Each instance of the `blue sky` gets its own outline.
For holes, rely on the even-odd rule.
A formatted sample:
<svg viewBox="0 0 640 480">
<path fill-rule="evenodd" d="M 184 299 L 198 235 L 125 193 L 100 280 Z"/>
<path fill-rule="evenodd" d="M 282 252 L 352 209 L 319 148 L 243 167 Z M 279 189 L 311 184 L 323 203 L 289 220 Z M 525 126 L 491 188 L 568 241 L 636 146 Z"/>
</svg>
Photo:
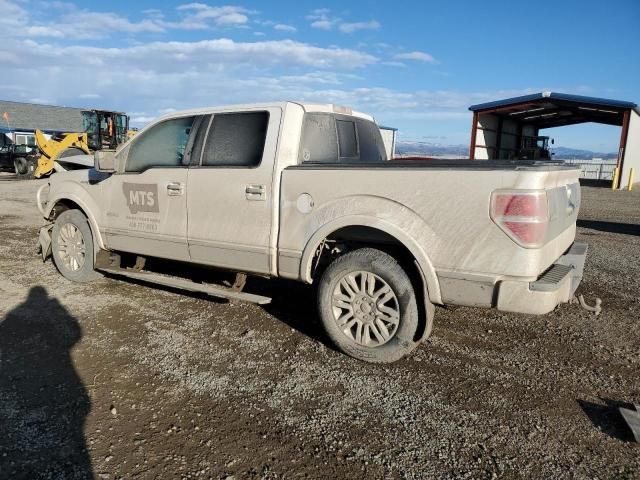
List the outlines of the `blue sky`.
<svg viewBox="0 0 640 480">
<path fill-rule="evenodd" d="M 527 4 L 512 1 L 382 2 L 286 2 L 189 2 L 114 1 L 98 3 L 27 0 L 0 0 L 0 95 L 2 99 L 74 106 L 111 108 L 129 112 L 138 125 L 168 111 L 199 106 L 290 99 L 344 104 L 372 114 L 382 124 L 398 127 L 402 139 L 448 144 L 468 144 L 471 117 L 467 109 L 470 104 L 546 90 L 630 100 L 640 103 L 640 0 L 580 1 L 539 1 Z M 590 125 L 555 130 L 556 145 L 587 148 L 599 151 L 616 151 L 619 133 L 617 128 Z"/>
</svg>

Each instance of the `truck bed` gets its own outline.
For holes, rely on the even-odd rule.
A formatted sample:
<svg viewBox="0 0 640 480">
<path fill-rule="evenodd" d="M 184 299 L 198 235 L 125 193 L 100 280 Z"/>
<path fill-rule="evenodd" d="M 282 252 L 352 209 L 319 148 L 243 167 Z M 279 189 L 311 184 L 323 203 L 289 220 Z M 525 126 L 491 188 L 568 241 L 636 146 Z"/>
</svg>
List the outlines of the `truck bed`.
<svg viewBox="0 0 640 480">
<path fill-rule="evenodd" d="M 331 221 L 338 228 L 343 224 L 358 225 L 367 219 L 375 219 L 375 225 L 364 224 L 394 234 L 405 234 L 408 242 L 415 242 L 415 249 L 437 274 L 478 275 L 496 281 L 507 278 L 518 278 L 522 281 L 533 281 L 570 247 L 575 237 L 575 220 L 577 208 L 570 215 L 566 214 L 568 185 L 579 193 L 578 183 L 579 169 L 558 162 L 540 161 L 430 160 L 422 162 L 408 161 L 367 162 L 331 164 L 309 163 L 287 167 L 282 174 L 280 249 L 288 258 L 281 258 L 281 265 L 294 264 L 303 254 L 302 248 L 313 243 L 311 236 L 319 231 L 332 233 Z M 547 190 L 551 217 L 546 244 L 538 248 L 524 248 L 508 237 L 490 218 L 491 193 L 495 191 Z M 288 276 L 295 276 L 295 271 L 289 271 Z M 306 209 L 300 207 L 301 203 L 310 207 Z M 574 200 L 579 207 L 579 197 Z"/>
</svg>

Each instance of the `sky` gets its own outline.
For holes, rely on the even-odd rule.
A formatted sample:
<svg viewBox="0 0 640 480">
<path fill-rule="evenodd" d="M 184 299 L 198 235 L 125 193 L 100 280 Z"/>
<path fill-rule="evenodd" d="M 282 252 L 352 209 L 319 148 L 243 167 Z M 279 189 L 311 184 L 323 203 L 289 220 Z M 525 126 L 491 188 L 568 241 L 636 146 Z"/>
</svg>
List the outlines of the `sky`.
<svg viewBox="0 0 640 480">
<path fill-rule="evenodd" d="M 538 1 L 526 4 L 512 1 L 335 1 L 222 2 L 152 1 L 69 2 L 29 0 L 0 0 L 0 99 L 80 107 L 127 111 L 138 127 L 163 113 L 187 108 L 280 100 L 298 100 L 345 105 L 373 115 L 380 124 L 398 128 L 400 139 L 454 145 L 469 144 L 471 117 L 469 105 L 546 90 L 640 102 L 640 0 Z M 606 152 L 618 150 L 619 128 L 586 125 L 552 130 L 557 145 Z"/>
</svg>

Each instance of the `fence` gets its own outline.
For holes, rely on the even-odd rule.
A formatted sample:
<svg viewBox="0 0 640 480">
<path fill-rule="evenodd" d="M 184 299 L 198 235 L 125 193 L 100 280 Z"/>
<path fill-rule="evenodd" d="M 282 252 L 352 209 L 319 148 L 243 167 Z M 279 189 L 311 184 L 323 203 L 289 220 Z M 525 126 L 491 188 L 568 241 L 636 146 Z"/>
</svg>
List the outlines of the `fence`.
<svg viewBox="0 0 640 480">
<path fill-rule="evenodd" d="M 580 166 L 582 171 L 580 177 L 584 179 L 601 180 L 612 180 L 614 171 L 616 167 L 616 162 L 595 162 L 571 160 L 563 160 L 567 163 L 573 165 Z"/>
</svg>

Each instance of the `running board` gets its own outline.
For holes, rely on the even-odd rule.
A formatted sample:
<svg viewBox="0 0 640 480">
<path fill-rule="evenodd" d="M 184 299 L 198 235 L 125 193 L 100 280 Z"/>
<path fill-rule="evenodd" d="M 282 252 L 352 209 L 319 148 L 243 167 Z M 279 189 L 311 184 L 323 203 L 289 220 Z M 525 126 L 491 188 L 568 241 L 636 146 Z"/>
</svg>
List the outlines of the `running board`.
<svg viewBox="0 0 640 480">
<path fill-rule="evenodd" d="M 150 272 L 138 271 L 129 269 L 111 268 L 100 268 L 99 271 L 106 273 L 125 277 L 150 283 L 188 291 L 204 293 L 214 297 L 231 299 L 244 301 L 257 304 L 267 304 L 271 302 L 271 298 L 263 296 L 247 293 L 229 290 L 220 287 L 196 283 L 179 277 L 168 276 Z"/>
</svg>

